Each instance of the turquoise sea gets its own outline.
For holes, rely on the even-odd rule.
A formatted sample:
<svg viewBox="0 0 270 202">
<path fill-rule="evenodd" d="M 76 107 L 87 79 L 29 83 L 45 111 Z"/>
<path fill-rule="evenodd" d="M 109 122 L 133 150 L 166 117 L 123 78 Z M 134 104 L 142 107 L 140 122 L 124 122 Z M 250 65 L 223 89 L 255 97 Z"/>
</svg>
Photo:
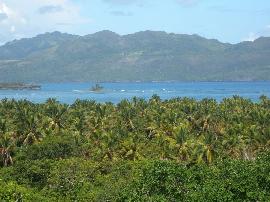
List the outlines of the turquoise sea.
<svg viewBox="0 0 270 202">
<path fill-rule="evenodd" d="M 83 99 L 94 100 L 98 102 L 111 102 L 116 103 L 123 99 L 130 99 L 134 96 L 148 99 L 155 94 L 159 95 L 163 99 L 168 99 L 176 97 L 189 97 L 197 99 L 209 98 L 213 98 L 220 101 L 224 98 L 232 97 L 233 95 L 237 95 L 257 101 L 262 94 L 270 97 L 270 82 L 155 82 L 147 83 L 135 82 L 133 83 L 99 83 L 104 87 L 103 91 L 99 93 L 91 92 L 90 89 L 96 83 L 47 83 L 41 84 L 41 90 L 0 90 L 0 99 L 8 98 L 9 99 L 26 99 L 37 103 L 44 102 L 49 98 L 55 98 L 61 102 L 71 104 L 77 99 Z"/>
</svg>

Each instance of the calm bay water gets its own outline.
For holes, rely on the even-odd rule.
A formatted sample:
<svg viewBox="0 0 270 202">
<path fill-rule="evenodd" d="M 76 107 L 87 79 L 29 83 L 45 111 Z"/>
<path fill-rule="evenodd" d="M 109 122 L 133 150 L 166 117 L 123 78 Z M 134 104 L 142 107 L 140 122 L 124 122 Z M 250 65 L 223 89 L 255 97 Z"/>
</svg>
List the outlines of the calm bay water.
<svg viewBox="0 0 270 202">
<path fill-rule="evenodd" d="M 42 84 L 42 90 L 20 90 L 16 91 L 12 90 L 0 90 L 0 99 L 6 98 L 13 99 L 27 99 L 37 103 L 44 102 L 49 98 L 55 98 L 61 102 L 71 104 L 77 99 L 82 99 L 95 100 L 98 102 L 111 102 L 116 103 L 123 99 L 129 99 L 135 96 L 149 99 L 153 94 L 157 94 L 163 99 L 168 99 L 176 97 L 191 97 L 196 99 L 213 98 L 220 101 L 224 98 L 231 97 L 234 95 L 238 95 L 257 101 L 262 94 L 270 97 L 270 82 L 176 82 L 164 82 L 160 83 L 156 82 L 157 83 L 101 83 L 105 90 L 101 93 L 95 93 L 88 90 L 95 84 L 91 83 L 52 83 Z"/>
</svg>

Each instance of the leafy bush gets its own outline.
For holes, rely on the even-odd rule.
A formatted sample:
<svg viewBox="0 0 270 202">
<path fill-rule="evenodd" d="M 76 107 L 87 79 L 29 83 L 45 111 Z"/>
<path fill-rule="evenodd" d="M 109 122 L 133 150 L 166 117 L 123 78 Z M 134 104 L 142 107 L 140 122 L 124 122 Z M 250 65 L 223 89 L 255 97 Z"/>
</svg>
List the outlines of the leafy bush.
<svg viewBox="0 0 270 202">
<path fill-rule="evenodd" d="M 44 202 L 48 201 L 55 201 L 55 199 L 54 199 L 49 196 L 43 196 L 36 192 L 35 190 L 24 187 L 19 185 L 14 182 L 10 182 L 6 183 L 0 182 L 0 197 L 1 201 L 44 201 Z"/>
<path fill-rule="evenodd" d="M 62 136 L 49 136 L 45 137 L 43 141 L 39 143 L 31 145 L 22 149 L 18 155 L 17 159 L 20 161 L 21 160 L 30 160 L 51 159 L 61 159 L 73 156 L 76 152 L 78 149 L 76 144 L 75 141 L 72 136 L 64 135 Z"/>
</svg>

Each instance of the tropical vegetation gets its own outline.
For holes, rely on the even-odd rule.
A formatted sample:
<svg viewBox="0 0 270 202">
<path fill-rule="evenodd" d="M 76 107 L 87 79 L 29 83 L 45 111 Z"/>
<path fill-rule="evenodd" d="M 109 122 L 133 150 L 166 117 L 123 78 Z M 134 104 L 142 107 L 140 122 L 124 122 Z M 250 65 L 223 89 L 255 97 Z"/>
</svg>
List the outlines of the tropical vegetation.
<svg viewBox="0 0 270 202">
<path fill-rule="evenodd" d="M 196 100 L 191 98 L 176 98 L 168 100 L 162 100 L 155 94 L 151 99 L 147 100 L 135 97 L 131 100 L 123 100 L 117 104 L 109 103 L 99 103 L 89 100 L 78 100 L 71 105 L 61 103 L 54 99 L 50 99 L 43 103 L 35 103 L 25 100 L 11 100 L 5 99 L 0 101 L 0 200 L 5 201 L 270 201 L 270 99 L 264 96 L 257 102 L 237 96 L 227 98 L 220 102 L 213 99 Z"/>
</svg>

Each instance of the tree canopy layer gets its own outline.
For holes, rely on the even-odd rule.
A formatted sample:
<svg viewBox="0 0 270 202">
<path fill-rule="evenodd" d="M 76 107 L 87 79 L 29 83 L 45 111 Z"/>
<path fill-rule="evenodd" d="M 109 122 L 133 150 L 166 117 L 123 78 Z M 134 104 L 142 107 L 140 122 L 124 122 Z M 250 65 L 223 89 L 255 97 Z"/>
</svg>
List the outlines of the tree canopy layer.
<svg viewBox="0 0 270 202">
<path fill-rule="evenodd" d="M 164 201 L 270 201 L 270 99 L 263 95 L 257 103 L 237 96 L 227 98 L 220 102 L 210 99 L 197 100 L 188 98 L 178 98 L 167 100 L 162 100 L 155 94 L 149 101 L 135 97 L 131 100 L 122 100 L 119 104 L 105 103 L 98 103 L 94 101 L 78 100 L 72 105 L 62 104 L 53 98 L 44 103 L 37 104 L 24 100 L 17 101 L 4 99 L 0 103 L 0 199 L 6 201 Z"/>
</svg>

